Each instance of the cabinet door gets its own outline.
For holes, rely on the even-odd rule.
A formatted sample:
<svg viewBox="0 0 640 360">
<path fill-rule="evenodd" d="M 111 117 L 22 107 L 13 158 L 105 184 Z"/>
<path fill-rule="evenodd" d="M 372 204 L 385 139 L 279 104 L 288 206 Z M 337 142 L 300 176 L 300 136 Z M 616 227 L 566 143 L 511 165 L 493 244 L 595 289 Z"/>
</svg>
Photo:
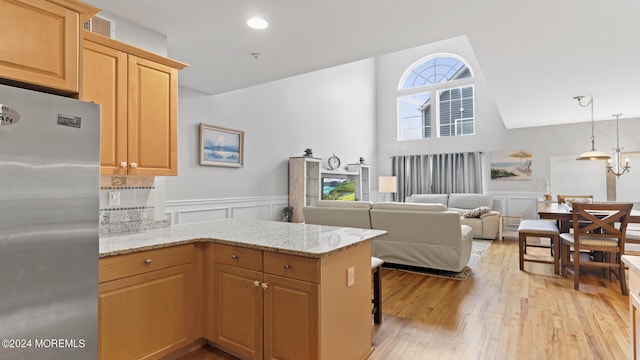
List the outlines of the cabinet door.
<svg viewBox="0 0 640 360">
<path fill-rule="evenodd" d="M 136 175 L 149 175 L 168 176 L 177 175 L 177 96 L 178 86 L 177 77 L 178 71 L 174 68 L 134 56 L 129 54 L 128 79 L 128 146 L 129 174 Z"/>
<path fill-rule="evenodd" d="M 640 307 L 640 302 L 636 296 L 636 289 L 630 289 L 629 300 L 630 317 L 631 353 L 632 351 L 631 358 L 634 359 L 640 359 L 639 349 L 640 341 L 640 314 L 637 312 Z"/>
<path fill-rule="evenodd" d="M 195 281 L 194 263 L 168 268 L 99 284 L 99 355 L 102 360 L 117 359 L 156 359 L 195 341 L 194 309 Z"/>
<path fill-rule="evenodd" d="M 101 105 L 101 173 L 107 175 L 127 175 L 127 54 L 123 52 L 86 40 L 83 43 L 83 82 L 81 100 L 94 102 Z"/>
<path fill-rule="evenodd" d="M 214 263 L 213 292 L 213 308 L 213 337 L 211 341 L 217 344 L 220 348 L 244 359 L 262 359 L 263 294 L 262 281 L 262 276 L 261 272 L 218 263 Z"/>
<path fill-rule="evenodd" d="M 264 281 L 268 286 L 264 293 L 264 345 L 265 359 L 319 359 L 319 285 L 303 281 L 265 274 Z"/>
<path fill-rule="evenodd" d="M 2 37 L 0 44 L 0 78 L 33 84 L 39 86 L 60 90 L 59 92 L 65 94 L 78 92 L 79 17 L 79 13 L 48 1 L 38 0 L 20 0 L 16 1 L 0 0 L 0 13 L 2 17 L 0 24 L 0 33 Z"/>
</svg>

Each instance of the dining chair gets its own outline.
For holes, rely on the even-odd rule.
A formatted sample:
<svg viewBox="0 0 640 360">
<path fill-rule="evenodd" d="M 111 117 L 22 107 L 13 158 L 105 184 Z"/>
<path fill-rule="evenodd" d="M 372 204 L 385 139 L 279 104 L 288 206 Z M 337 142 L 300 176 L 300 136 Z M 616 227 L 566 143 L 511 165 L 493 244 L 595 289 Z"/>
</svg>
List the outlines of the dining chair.
<svg viewBox="0 0 640 360">
<path fill-rule="evenodd" d="M 562 257 L 562 276 L 566 277 L 567 272 L 572 272 L 574 277 L 574 289 L 579 291 L 579 281 L 580 267 L 590 266 L 609 270 L 618 277 L 622 294 L 628 295 L 624 266 L 619 257 L 624 254 L 625 240 L 625 234 L 631 210 L 633 204 L 595 203 L 591 204 L 573 203 L 573 223 L 579 225 L 574 227 L 573 233 L 563 233 L 559 235 L 562 242 L 562 248 L 560 252 Z M 601 261 L 590 261 L 579 257 L 582 251 L 600 252 L 604 254 Z M 573 248 L 573 257 L 569 254 Z"/>
<path fill-rule="evenodd" d="M 557 200 L 559 204 L 567 204 L 570 208 L 572 204 L 577 202 L 578 203 L 592 203 L 593 201 L 593 195 L 557 195 Z M 569 221 L 569 229 L 573 228 L 573 221 Z"/>
<path fill-rule="evenodd" d="M 563 204 L 567 203 L 567 201 L 571 203 L 576 202 L 592 202 L 593 200 L 593 195 L 557 195 L 557 201 L 559 204 Z"/>
</svg>

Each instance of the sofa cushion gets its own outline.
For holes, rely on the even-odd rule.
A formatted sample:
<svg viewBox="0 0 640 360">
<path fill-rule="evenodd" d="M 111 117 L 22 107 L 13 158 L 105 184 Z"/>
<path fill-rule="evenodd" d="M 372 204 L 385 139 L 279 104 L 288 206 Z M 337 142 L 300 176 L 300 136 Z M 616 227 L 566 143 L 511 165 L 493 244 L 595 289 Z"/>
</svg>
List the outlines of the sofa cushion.
<svg viewBox="0 0 640 360">
<path fill-rule="evenodd" d="M 435 211 L 437 212 L 446 211 L 447 209 L 445 205 L 439 204 L 429 203 L 431 204 L 423 203 L 405 203 L 385 202 L 380 203 L 373 203 L 372 209 L 381 210 L 419 211 Z"/>
<path fill-rule="evenodd" d="M 404 200 L 408 203 L 433 203 L 442 204 L 448 207 L 448 200 L 449 194 L 414 194 L 409 196 Z"/>
<path fill-rule="evenodd" d="M 449 194 L 448 208 L 452 208 L 467 209 L 472 209 L 483 206 L 487 206 L 491 209 L 493 205 L 493 198 L 491 195 L 479 194 L 459 193 Z"/>
<path fill-rule="evenodd" d="M 475 218 L 479 217 L 483 214 L 490 212 L 492 210 L 487 206 L 482 206 L 469 210 L 465 211 L 462 215 L 465 217 L 470 218 Z"/>
</svg>

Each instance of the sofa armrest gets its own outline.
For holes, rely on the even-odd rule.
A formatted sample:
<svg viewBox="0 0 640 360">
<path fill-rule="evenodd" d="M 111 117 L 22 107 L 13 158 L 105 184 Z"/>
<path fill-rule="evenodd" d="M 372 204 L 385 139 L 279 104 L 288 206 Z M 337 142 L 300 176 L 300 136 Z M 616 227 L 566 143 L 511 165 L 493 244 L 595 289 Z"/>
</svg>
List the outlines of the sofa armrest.
<svg viewBox="0 0 640 360">
<path fill-rule="evenodd" d="M 498 216 L 501 214 L 497 211 L 491 211 L 486 213 L 485 213 L 481 215 L 480 216 L 481 219 L 492 216 Z"/>
<path fill-rule="evenodd" d="M 498 235 L 500 222 L 500 213 L 496 211 L 491 211 L 480 216 L 482 223 L 482 238 L 487 239 L 496 239 Z"/>
</svg>

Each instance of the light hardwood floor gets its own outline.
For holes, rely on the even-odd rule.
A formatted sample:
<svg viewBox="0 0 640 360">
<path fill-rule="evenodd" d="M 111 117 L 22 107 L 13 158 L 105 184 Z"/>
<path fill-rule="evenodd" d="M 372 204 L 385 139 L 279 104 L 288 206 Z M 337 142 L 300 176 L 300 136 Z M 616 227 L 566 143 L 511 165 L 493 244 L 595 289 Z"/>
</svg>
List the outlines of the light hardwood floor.
<svg viewBox="0 0 640 360">
<path fill-rule="evenodd" d="M 460 281 L 383 269 L 383 323 L 373 327 L 373 341 L 376 348 L 369 360 L 418 359 L 628 359 L 630 351 L 628 297 L 621 295 L 618 283 L 603 279 L 600 273 L 593 272 L 581 276 L 580 291 L 574 291 L 571 277 L 563 278 L 553 274 L 553 266 L 549 264 L 525 263 L 525 272 L 518 271 L 518 247 L 516 238 L 508 238 L 504 241 L 494 241 L 467 280 Z M 186 356 L 179 360 L 214 360 L 235 358 L 206 347 Z M 549 251 L 542 249 L 534 249 L 530 251 Z"/>
</svg>

